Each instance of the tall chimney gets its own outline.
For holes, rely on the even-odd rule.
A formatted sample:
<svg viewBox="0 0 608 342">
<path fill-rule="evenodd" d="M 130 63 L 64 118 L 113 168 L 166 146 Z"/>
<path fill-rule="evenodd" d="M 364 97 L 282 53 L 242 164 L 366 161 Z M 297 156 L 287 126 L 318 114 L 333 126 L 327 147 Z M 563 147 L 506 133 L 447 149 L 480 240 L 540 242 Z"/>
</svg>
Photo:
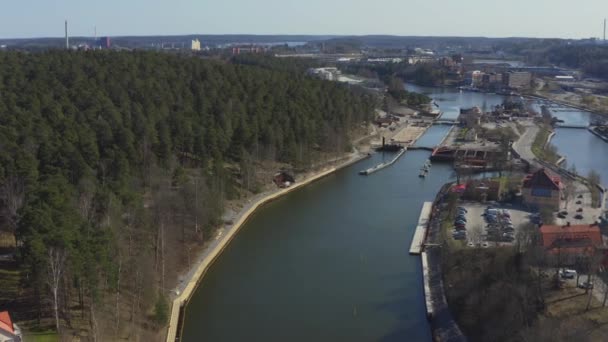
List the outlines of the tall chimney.
<svg viewBox="0 0 608 342">
<path fill-rule="evenodd" d="M 65 44 L 66 49 L 69 49 L 69 45 L 68 28 L 68 22 L 69 21 L 65 20 Z"/>
<path fill-rule="evenodd" d="M 603 38 L 603 42 L 606 43 L 606 26 L 607 22 L 605 17 L 604 22 L 604 29 Z"/>
</svg>

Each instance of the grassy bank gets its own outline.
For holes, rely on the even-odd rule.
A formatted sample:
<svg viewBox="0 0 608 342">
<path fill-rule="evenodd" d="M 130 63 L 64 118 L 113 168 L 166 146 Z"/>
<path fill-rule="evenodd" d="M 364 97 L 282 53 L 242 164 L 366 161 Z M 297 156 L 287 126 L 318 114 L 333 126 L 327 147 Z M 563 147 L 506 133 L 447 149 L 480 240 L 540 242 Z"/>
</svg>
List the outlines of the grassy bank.
<svg viewBox="0 0 608 342">
<path fill-rule="evenodd" d="M 560 157 L 553 145 L 547 143 L 548 138 L 552 132 L 546 126 L 541 126 L 539 132 L 535 138 L 532 147 L 532 151 L 537 158 L 544 161 L 552 163 L 556 163 Z"/>
</svg>

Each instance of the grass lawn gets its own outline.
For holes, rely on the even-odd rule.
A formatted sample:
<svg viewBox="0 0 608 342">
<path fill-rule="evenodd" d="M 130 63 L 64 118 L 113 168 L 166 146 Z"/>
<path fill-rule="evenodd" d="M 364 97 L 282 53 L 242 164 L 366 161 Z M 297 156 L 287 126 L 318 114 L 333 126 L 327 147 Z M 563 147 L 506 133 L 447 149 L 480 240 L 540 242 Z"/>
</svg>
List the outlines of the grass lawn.
<svg viewBox="0 0 608 342">
<path fill-rule="evenodd" d="M 42 332 L 40 333 L 28 333 L 24 335 L 24 340 L 28 342 L 58 342 L 59 340 L 59 336 L 54 332 Z"/>
<path fill-rule="evenodd" d="M 0 268 L 0 303 L 5 303 L 13 300 L 19 296 L 19 287 L 21 278 L 20 271 L 12 268 Z"/>
<path fill-rule="evenodd" d="M 560 328 L 566 331 L 570 331 L 574 334 L 581 330 L 588 336 L 590 341 L 604 341 L 608 340 L 608 307 L 604 308 L 601 303 L 594 297 L 592 297 L 590 309 L 586 310 L 588 295 L 584 293 L 584 290 L 573 287 L 567 287 L 560 290 L 550 290 L 547 294 L 546 302 L 547 306 L 544 316 L 548 318 L 557 319 L 560 323 Z"/>
</svg>

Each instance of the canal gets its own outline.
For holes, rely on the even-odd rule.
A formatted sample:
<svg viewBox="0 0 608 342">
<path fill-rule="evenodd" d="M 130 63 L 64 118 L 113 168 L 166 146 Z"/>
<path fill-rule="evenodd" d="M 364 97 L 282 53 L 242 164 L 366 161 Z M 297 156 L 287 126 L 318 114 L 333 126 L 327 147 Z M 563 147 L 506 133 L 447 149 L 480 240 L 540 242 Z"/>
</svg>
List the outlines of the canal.
<svg viewBox="0 0 608 342">
<path fill-rule="evenodd" d="M 418 179 L 418 170 L 429 156 L 427 151 L 408 151 L 395 165 L 370 176 L 358 176 L 358 171 L 391 159 L 392 154 L 375 154 L 369 159 L 342 170 L 265 206 L 250 219 L 210 269 L 187 307 L 182 341 L 288 340 L 292 341 L 331 340 L 365 341 L 431 341 L 430 330 L 425 315 L 420 259 L 407 254 L 423 201 L 431 201 L 440 187 L 453 176 L 450 165 L 434 164 L 427 179 Z M 608 144 L 583 129 L 558 128 L 553 143 L 583 175 L 592 168 L 601 173 L 603 182 L 608 185 Z M 460 108 L 477 106 L 489 108 L 503 102 L 505 96 L 407 85 L 408 90 L 426 93 L 434 99 L 447 118 L 457 118 Z M 447 132 L 449 126 L 434 126 L 417 142 L 417 146 L 435 146 Z M 584 112 L 560 112 L 559 117 L 577 122 L 590 120 L 591 116 Z"/>
<path fill-rule="evenodd" d="M 256 213 L 218 259 L 207 274 L 188 305 L 182 341 L 237 341 L 241 340 L 336 341 L 395 341 L 399 340 L 430 341 L 431 337 L 425 314 L 420 258 L 407 255 L 423 201 L 432 201 L 438 190 L 453 175 L 449 165 L 434 165 L 427 180 L 418 178 L 419 169 L 429 156 L 427 151 L 409 151 L 395 165 L 370 176 L 359 176 L 358 171 L 392 158 L 392 154 L 376 154 L 371 158 L 349 167 L 267 205 Z M 442 138 L 442 130 L 432 130 L 431 135 Z"/>
</svg>

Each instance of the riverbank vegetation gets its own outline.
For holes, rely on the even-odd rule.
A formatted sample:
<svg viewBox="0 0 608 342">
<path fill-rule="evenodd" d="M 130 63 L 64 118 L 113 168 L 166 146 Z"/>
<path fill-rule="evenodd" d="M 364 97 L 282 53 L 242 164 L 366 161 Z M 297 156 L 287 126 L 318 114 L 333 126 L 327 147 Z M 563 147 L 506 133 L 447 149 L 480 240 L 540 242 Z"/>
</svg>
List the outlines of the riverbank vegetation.
<svg viewBox="0 0 608 342">
<path fill-rule="evenodd" d="M 388 80 L 388 94 L 400 104 L 418 108 L 431 102 L 431 98 L 426 95 L 418 93 L 413 92 L 409 92 L 405 90 L 405 86 L 402 80 L 398 78 L 391 76 Z"/>
<path fill-rule="evenodd" d="M 535 156 L 540 160 L 552 163 L 556 163 L 560 157 L 555 146 L 549 143 L 549 136 L 553 133 L 548 128 L 544 126 L 540 126 L 539 131 L 534 140 L 532 146 L 532 151 Z"/>
<path fill-rule="evenodd" d="M 7 286 L 0 289 L 0 298 L 14 295 L 13 277 L 19 277 L 19 291 L 14 299 L 1 302 L 26 329 L 58 330 L 61 335 L 93 340 L 136 339 L 150 341 L 162 339 L 167 297 L 178 280 L 178 275 L 195 261 L 197 251 L 213 236 L 215 228 L 221 225 L 225 203 L 253 194 L 270 182 L 277 166 L 305 170 L 329 157 L 349 152 L 352 134 L 372 119 L 375 101 L 363 91 L 335 83 L 309 78 L 288 66 L 276 67 L 252 62 L 226 63 L 175 55 L 146 52 L 74 52 L 54 51 L 35 54 L 0 52 L 0 198 L 2 205 L 0 230 L 16 236 L 14 272 L 4 280 Z"/>
</svg>

